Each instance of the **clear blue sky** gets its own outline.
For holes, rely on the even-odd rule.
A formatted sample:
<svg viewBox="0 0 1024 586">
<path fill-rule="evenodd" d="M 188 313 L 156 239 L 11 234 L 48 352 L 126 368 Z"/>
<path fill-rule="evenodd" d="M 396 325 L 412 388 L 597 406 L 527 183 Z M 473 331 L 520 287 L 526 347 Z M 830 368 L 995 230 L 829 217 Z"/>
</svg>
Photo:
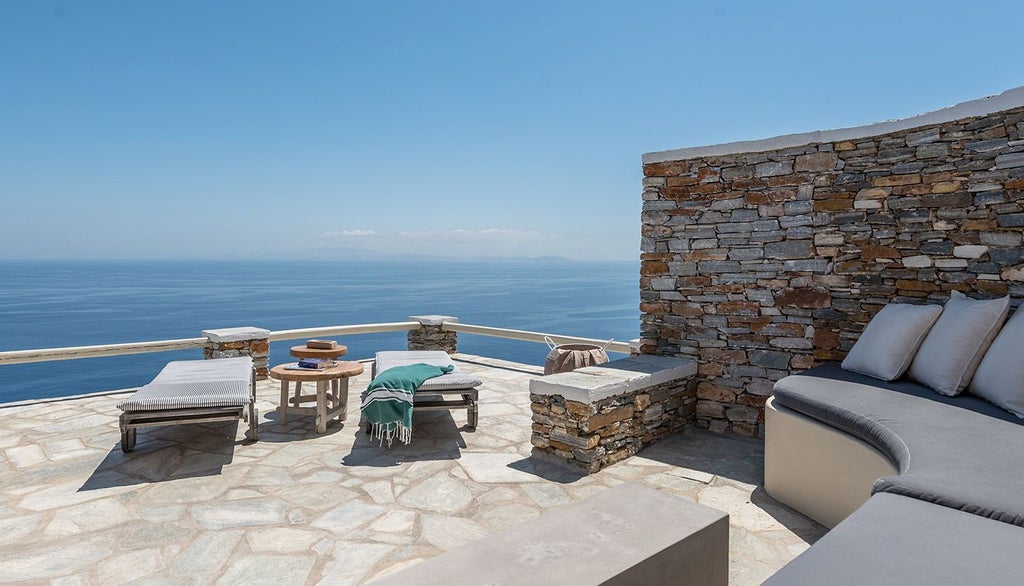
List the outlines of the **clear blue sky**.
<svg viewBox="0 0 1024 586">
<path fill-rule="evenodd" d="M 352 247 L 465 255 L 564 255 L 576 258 L 637 258 L 643 152 L 861 124 L 903 117 L 1024 85 L 1023 2 L 501 2 L 66 2 L 5 0 L 0 12 L 0 258 L 187 258 L 283 255 L 325 247 Z"/>
</svg>

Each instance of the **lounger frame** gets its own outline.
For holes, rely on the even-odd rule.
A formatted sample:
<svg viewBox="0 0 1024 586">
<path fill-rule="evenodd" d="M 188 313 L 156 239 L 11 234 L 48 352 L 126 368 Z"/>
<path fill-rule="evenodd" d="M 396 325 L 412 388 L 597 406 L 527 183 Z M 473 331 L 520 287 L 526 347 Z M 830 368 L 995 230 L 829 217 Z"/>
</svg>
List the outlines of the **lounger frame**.
<svg viewBox="0 0 1024 586">
<path fill-rule="evenodd" d="M 479 392 L 476 387 L 460 388 L 439 390 L 417 391 L 414 395 L 414 411 L 430 411 L 467 409 L 467 427 L 471 430 L 475 430 L 478 423 L 478 406 Z M 375 378 L 377 374 L 377 366 L 375 360 L 371 372 L 371 377 Z M 371 425 L 366 423 L 365 428 L 366 434 L 371 432 Z M 458 396 L 454 399 L 447 399 L 451 396 Z"/>
<path fill-rule="evenodd" d="M 122 451 L 126 453 L 134 449 L 136 442 L 136 428 L 235 420 L 241 419 L 247 422 L 249 427 L 246 436 L 253 441 L 258 441 L 258 411 L 255 405 L 256 395 L 256 371 L 254 367 L 250 375 L 250 399 L 247 405 L 238 405 L 211 407 L 203 407 L 157 410 L 126 411 L 121 414 L 119 421 Z"/>
</svg>

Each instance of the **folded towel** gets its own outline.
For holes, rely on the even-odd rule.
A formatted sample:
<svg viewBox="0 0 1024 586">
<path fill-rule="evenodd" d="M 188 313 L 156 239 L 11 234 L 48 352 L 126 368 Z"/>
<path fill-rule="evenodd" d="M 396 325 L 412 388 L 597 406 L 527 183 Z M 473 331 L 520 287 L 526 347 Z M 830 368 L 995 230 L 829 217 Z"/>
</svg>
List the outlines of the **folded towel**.
<svg viewBox="0 0 1024 586">
<path fill-rule="evenodd" d="M 407 445 L 411 440 L 413 405 L 415 390 L 427 380 L 452 372 L 454 365 L 440 366 L 418 363 L 416 364 L 394 367 L 379 373 L 369 384 L 366 390 L 361 394 L 362 410 L 367 421 L 371 426 L 371 437 L 378 437 L 382 443 L 386 438 L 389 447 L 395 437 Z"/>
</svg>

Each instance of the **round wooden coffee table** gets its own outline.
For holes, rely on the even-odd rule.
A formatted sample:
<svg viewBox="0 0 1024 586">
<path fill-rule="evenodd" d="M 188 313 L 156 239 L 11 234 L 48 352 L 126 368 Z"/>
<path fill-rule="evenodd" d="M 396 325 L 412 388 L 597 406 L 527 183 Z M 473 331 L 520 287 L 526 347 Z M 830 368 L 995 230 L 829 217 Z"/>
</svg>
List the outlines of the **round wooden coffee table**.
<svg viewBox="0 0 1024 586">
<path fill-rule="evenodd" d="M 321 349 L 309 348 L 304 345 L 298 345 L 290 348 L 290 353 L 293 357 L 300 358 L 318 358 L 335 360 L 347 353 L 347 346 L 340 345 L 332 349 Z"/>
<path fill-rule="evenodd" d="M 335 366 L 319 370 L 297 370 L 284 368 L 295 364 L 277 365 L 270 370 L 270 377 L 281 381 L 281 404 L 279 408 L 280 423 L 286 423 L 288 414 L 310 415 L 315 416 L 316 433 L 325 433 L 327 422 L 337 417 L 343 422 L 347 415 L 348 378 L 361 374 L 364 370 L 363 364 L 358 362 L 338 362 Z M 301 395 L 300 389 L 303 382 L 316 382 L 316 395 Z M 289 382 L 295 382 L 295 397 L 289 397 Z M 303 407 L 302 403 L 315 402 L 315 407 Z M 332 392 L 326 392 L 329 384 Z"/>
</svg>

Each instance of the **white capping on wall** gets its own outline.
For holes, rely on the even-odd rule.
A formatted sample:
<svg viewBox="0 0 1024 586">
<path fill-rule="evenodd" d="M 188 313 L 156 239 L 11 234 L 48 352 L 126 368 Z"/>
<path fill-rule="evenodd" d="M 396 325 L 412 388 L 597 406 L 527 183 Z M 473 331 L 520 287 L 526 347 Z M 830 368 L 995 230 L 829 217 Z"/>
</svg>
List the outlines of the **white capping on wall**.
<svg viewBox="0 0 1024 586">
<path fill-rule="evenodd" d="M 600 365 L 581 368 L 571 372 L 557 374 L 531 379 L 529 387 L 530 393 L 542 395 L 559 395 L 569 400 L 587 404 L 606 398 L 676 380 L 689 378 L 697 373 L 697 364 L 694 360 L 654 355 L 642 355 L 617 360 Z"/>
<path fill-rule="evenodd" d="M 826 143 L 871 137 L 914 128 L 944 123 L 971 117 L 983 116 L 1002 111 L 1024 106 L 1024 86 L 1004 91 L 1000 94 L 970 101 L 904 119 L 892 120 L 856 127 L 792 134 L 757 140 L 743 141 L 647 153 L 642 156 L 642 164 L 647 164 L 740 153 L 771 151 L 817 143 Z"/>
<path fill-rule="evenodd" d="M 227 328 L 207 330 L 202 330 L 202 336 L 208 338 L 210 342 L 217 343 L 223 343 L 268 338 L 270 334 L 269 330 L 253 327 L 236 327 L 234 328 Z"/>
<path fill-rule="evenodd" d="M 423 326 L 440 326 L 446 323 L 458 323 L 458 318 L 453 316 L 437 315 L 422 315 L 420 316 L 409 316 L 409 321 L 417 321 Z"/>
</svg>

